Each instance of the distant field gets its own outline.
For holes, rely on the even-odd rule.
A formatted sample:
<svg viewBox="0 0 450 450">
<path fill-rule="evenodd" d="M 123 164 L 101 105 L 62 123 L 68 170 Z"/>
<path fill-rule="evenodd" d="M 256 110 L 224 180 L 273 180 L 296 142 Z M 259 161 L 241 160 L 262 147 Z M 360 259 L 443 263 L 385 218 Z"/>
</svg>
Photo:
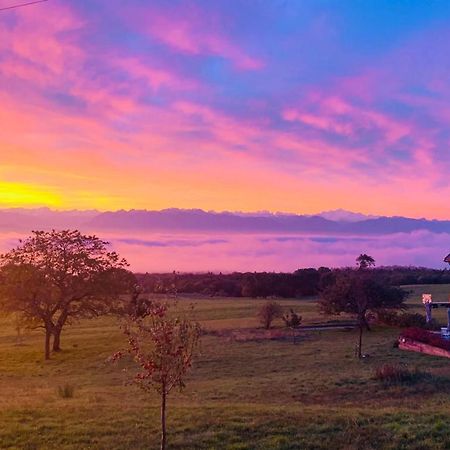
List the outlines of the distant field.
<svg viewBox="0 0 450 450">
<path fill-rule="evenodd" d="M 450 293 L 450 285 L 446 284 L 437 284 L 435 285 L 408 285 L 402 286 L 404 289 L 410 291 L 410 296 L 408 300 L 408 303 L 422 304 L 422 294 L 427 293 L 432 294 L 435 301 L 449 301 Z"/>
<path fill-rule="evenodd" d="M 359 362 L 353 356 L 357 332 L 341 331 L 307 332 L 299 344 L 271 341 L 239 343 L 211 335 L 203 337 L 201 354 L 193 370 L 186 391 L 174 394 L 169 401 L 169 448 L 184 449 L 445 449 L 450 447 L 450 360 L 400 351 L 392 346 L 399 333 L 398 329 L 378 328 L 366 335 L 364 352 L 371 356 Z M 16 346 L 14 329 L 5 321 L 0 324 L 0 449 L 150 449 L 158 446 L 159 406 L 156 397 L 146 397 L 133 386 L 124 386 L 125 374 L 118 367 L 106 362 L 107 357 L 123 346 L 124 341 L 114 318 L 103 318 L 92 321 L 83 321 L 67 329 L 62 341 L 63 351 L 46 364 L 42 359 L 42 337 L 36 332 L 28 335 L 24 346 Z M 254 315 L 263 300 L 243 299 L 197 299 L 196 318 L 209 330 L 233 329 L 257 326 Z M 373 379 L 374 368 L 386 362 L 406 364 L 430 372 L 434 377 L 414 385 L 384 387 Z M 306 324 L 330 319 L 318 315 L 315 299 L 279 301 L 286 309 L 292 307 L 302 315 Z M 450 286 L 407 286 L 413 293 L 408 302 L 411 308 L 422 312 L 421 293 L 428 292 L 448 298 Z M 67 383 L 75 387 L 74 399 L 62 399 L 56 389 Z M 443 322 L 445 311 L 439 311 L 439 317 Z M 188 301 L 181 300 L 181 306 L 187 305 Z"/>
<path fill-rule="evenodd" d="M 413 285 L 401 286 L 406 290 L 410 291 L 410 295 L 406 303 L 411 310 L 424 314 L 424 308 L 422 302 L 422 294 L 427 293 L 432 294 L 434 301 L 449 302 L 450 292 L 450 285 L 444 284 L 440 285 Z M 433 317 L 441 322 L 445 325 L 447 324 L 447 312 L 445 308 L 439 308 L 432 311 Z"/>
</svg>

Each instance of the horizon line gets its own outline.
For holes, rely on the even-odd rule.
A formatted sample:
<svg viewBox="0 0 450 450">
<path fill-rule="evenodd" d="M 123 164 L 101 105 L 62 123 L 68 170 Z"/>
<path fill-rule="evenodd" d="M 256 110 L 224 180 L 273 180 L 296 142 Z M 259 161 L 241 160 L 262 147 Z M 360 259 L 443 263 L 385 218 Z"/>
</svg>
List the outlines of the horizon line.
<svg viewBox="0 0 450 450">
<path fill-rule="evenodd" d="M 16 206 L 6 207 L 0 206 L 0 211 L 32 211 L 36 212 L 40 210 L 44 210 L 57 213 L 69 213 L 73 212 L 86 213 L 101 213 L 134 212 L 162 212 L 174 210 L 187 212 L 198 211 L 210 214 L 220 214 L 249 215 L 261 216 L 265 215 L 272 216 L 292 216 L 315 217 L 321 217 L 322 214 L 338 212 L 343 212 L 358 215 L 367 216 L 367 220 L 379 218 L 402 218 L 416 220 L 441 221 L 450 221 L 450 218 L 440 219 L 433 217 L 420 216 L 422 217 L 395 215 L 388 215 L 348 210 L 342 208 L 338 208 L 311 213 L 261 210 L 257 211 L 217 210 L 204 209 L 192 207 L 193 208 L 168 207 L 160 209 L 134 208 L 128 209 L 122 208 L 113 210 L 96 208 L 82 209 L 73 208 L 69 209 L 59 208 L 55 208 L 48 206 Z"/>
</svg>

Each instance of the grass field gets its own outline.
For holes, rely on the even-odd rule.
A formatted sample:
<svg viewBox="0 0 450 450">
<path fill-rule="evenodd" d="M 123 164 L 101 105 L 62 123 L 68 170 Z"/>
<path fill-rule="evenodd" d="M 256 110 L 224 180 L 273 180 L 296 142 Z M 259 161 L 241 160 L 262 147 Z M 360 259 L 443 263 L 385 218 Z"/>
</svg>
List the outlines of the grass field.
<svg viewBox="0 0 450 450">
<path fill-rule="evenodd" d="M 219 336 L 207 335 L 202 339 L 201 352 L 183 393 L 174 393 L 169 400 L 168 432 L 170 449 L 450 449 L 450 360 L 401 351 L 392 346 L 399 333 L 398 329 L 377 328 L 365 336 L 364 352 L 370 356 L 360 362 L 353 357 L 357 331 L 307 331 L 297 345 L 280 341 L 234 342 Z M 159 437 L 159 407 L 157 398 L 146 396 L 133 386 L 125 386 L 126 372 L 106 361 L 109 356 L 125 344 L 114 317 L 81 322 L 68 328 L 62 338 L 63 351 L 48 362 L 43 361 L 41 336 L 37 331 L 26 337 L 25 345 L 15 346 L 15 330 L 5 321 L 0 326 L 0 449 L 132 449 L 157 448 Z M 196 302 L 196 317 L 206 329 L 217 331 L 256 326 L 255 313 L 262 300 L 244 299 L 200 299 Z M 404 364 L 427 371 L 433 376 L 415 384 L 384 386 L 373 378 L 374 368 L 386 362 Z M 408 286 L 412 293 L 407 305 L 412 310 L 422 311 L 420 296 L 424 291 L 447 300 L 450 290 L 448 286 Z M 284 307 L 294 307 L 308 323 L 326 320 L 318 314 L 314 299 L 280 301 Z M 57 389 L 67 384 L 74 387 L 74 398 L 61 398 Z M 445 311 L 437 310 L 436 317 L 445 322 Z"/>
</svg>

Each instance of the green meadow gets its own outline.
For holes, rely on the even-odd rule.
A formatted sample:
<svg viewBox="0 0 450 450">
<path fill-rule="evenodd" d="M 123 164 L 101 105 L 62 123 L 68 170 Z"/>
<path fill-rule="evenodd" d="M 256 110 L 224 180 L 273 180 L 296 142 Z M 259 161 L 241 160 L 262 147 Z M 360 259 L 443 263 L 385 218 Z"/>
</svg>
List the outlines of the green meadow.
<svg viewBox="0 0 450 450">
<path fill-rule="evenodd" d="M 369 356 L 361 361 L 354 358 L 357 330 L 304 331 L 296 346 L 289 341 L 254 341 L 238 342 L 229 338 L 228 331 L 259 326 L 254 315 L 264 300 L 248 299 L 216 298 L 212 299 L 180 299 L 181 308 L 195 302 L 195 317 L 207 332 L 201 342 L 201 350 L 183 393 L 174 392 L 168 400 L 168 447 L 175 449 L 450 449 L 450 360 L 401 351 L 393 345 L 400 331 L 394 328 L 376 327 L 364 336 L 364 352 Z M 103 317 L 95 320 L 85 320 L 67 327 L 62 337 L 63 350 L 46 363 L 43 359 L 43 336 L 38 330 L 27 334 L 22 345 L 17 345 L 14 327 L 6 319 L 0 323 L 0 449 L 157 449 L 159 442 L 159 403 L 157 397 L 144 394 L 136 387 L 125 384 L 132 366 L 127 360 L 115 365 L 107 359 L 126 343 L 114 317 Z M 427 372 L 429 376 L 414 383 L 385 385 L 374 379 L 374 369 L 385 363 L 401 364 Z M 302 315 L 304 324 L 312 324 L 337 318 L 320 316 L 315 298 L 296 300 L 279 300 L 285 309 L 293 308 Z M 431 292 L 437 300 L 448 300 L 450 285 L 435 286 L 408 286 L 411 295 L 407 302 L 409 310 L 422 312 L 421 293 Z M 435 310 L 435 317 L 445 324 L 446 310 Z"/>
</svg>

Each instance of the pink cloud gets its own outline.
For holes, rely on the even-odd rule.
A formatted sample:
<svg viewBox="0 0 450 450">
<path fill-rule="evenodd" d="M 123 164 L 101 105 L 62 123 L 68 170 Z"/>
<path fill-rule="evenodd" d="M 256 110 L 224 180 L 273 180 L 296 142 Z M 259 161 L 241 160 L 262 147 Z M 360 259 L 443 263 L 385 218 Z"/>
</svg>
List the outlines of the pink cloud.
<svg viewBox="0 0 450 450">
<path fill-rule="evenodd" d="M 179 52 L 194 55 L 210 55 L 222 57 L 231 61 L 236 68 L 244 70 L 259 70 L 265 65 L 261 59 L 250 55 L 226 33 L 220 19 L 201 10 L 192 5 L 188 7 L 179 7 L 174 10 L 156 9 L 146 10 L 144 26 L 146 31 L 149 35 L 175 50 Z"/>
<path fill-rule="evenodd" d="M 81 47 L 76 43 L 76 33 L 84 26 L 84 21 L 68 7 L 59 3 L 54 3 L 51 8 L 28 8 L 18 9 L 15 15 L 15 21 L 11 24 L 5 21 L 0 23 L 0 51 L 5 56 L 0 66 L 3 70 L 3 63 L 7 73 L 17 75 L 22 78 L 43 82 L 52 74 L 60 76 L 66 75 L 68 71 L 83 61 L 84 53 Z"/>
<path fill-rule="evenodd" d="M 288 121 L 297 121 L 318 129 L 323 130 L 330 131 L 342 135 L 349 135 L 354 132 L 353 128 L 350 123 L 340 123 L 337 121 L 323 115 L 317 115 L 309 113 L 301 113 L 293 109 L 286 109 L 282 114 L 284 119 Z"/>
<path fill-rule="evenodd" d="M 311 99 L 311 103 L 303 104 L 301 108 L 289 107 L 282 112 L 282 117 L 288 121 L 297 121 L 318 129 L 332 132 L 342 136 L 354 137 L 364 130 L 368 130 L 375 129 L 380 137 L 384 140 L 384 145 L 389 145 L 396 142 L 410 133 L 412 126 L 393 117 L 381 113 L 369 105 L 365 107 L 353 105 L 348 101 L 334 95 L 330 97 L 325 93 L 320 97 L 315 92 Z M 309 112 L 310 109 L 317 110 L 317 114 Z"/>
<path fill-rule="evenodd" d="M 173 70 L 168 70 L 164 68 L 159 68 L 153 67 L 148 61 L 144 61 L 136 57 L 124 57 L 115 61 L 114 65 L 122 69 L 133 79 L 142 79 L 146 80 L 153 90 L 157 90 L 164 87 L 176 90 L 183 90 L 200 89 L 200 85 L 196 82 L 178 74 Z"/>
<path fill-rule="evenodd" d="M 436 234 L 429 232 L 419 231 L 410 234 L 404 233 L 365 239 L 338 238 L 334 241 L 321 242 L 310 236 L 293 236 L 289 239 L 267 236 L 250 235 L 214 236 L 218 243 L 207 243 L 211 236 L 177 236 L 177 238 L 192 242 L 192 246 L 186 245 L 176 245 L 148 247 L 120 243 L 112 238 L 114 245 L 123 255 L 127 256 L 136 270 L 161 271 L 179 270 L 184 271 L 231 271 L 235 270 L 246 271 L 293 271 L 301 267 L 319 267 L 323 265 L 333 267 L 354 265 L 355 257 L 363 251 L 374 256 L 378 265 L 417 265 L 443 268 L 442 257 L 450 243 L 449 234 Z M 174 239 L 172 237 L 152 236 L 163 243 Z"/>
<path fill-rule="evenodd" d="M 282 271 L 291 272 L 299 268 L 324 266 L 333 267 L 354 266 L 356 256 L 362 252 L 372 255 L 376 260 L 378 265 L 412 265 L 445 268 L 442 260 L 450 243 L 449 234 L 437 234 L 425 231 L 362 238 L 337 237 L 324 241 L 311 236 L 292 235 L 288 236 L 258 235 L 221 235 L 217 236 L 190 234 L 175 235 L 145 234 L 139 236 L 139 240 L 132 244 L 133 237 L 123 234 L 102 233 L 101 237 L 111 242 L 114 249 L 130 262 L 132 270 L 154 272 L 189 271 L 213 271 L 217 272 L 246 271 Z M 17 244 L 17 239 L 25 237 L 16 233 L 0 233 L 0 251 L 6 251 Z"/>
</svg>

